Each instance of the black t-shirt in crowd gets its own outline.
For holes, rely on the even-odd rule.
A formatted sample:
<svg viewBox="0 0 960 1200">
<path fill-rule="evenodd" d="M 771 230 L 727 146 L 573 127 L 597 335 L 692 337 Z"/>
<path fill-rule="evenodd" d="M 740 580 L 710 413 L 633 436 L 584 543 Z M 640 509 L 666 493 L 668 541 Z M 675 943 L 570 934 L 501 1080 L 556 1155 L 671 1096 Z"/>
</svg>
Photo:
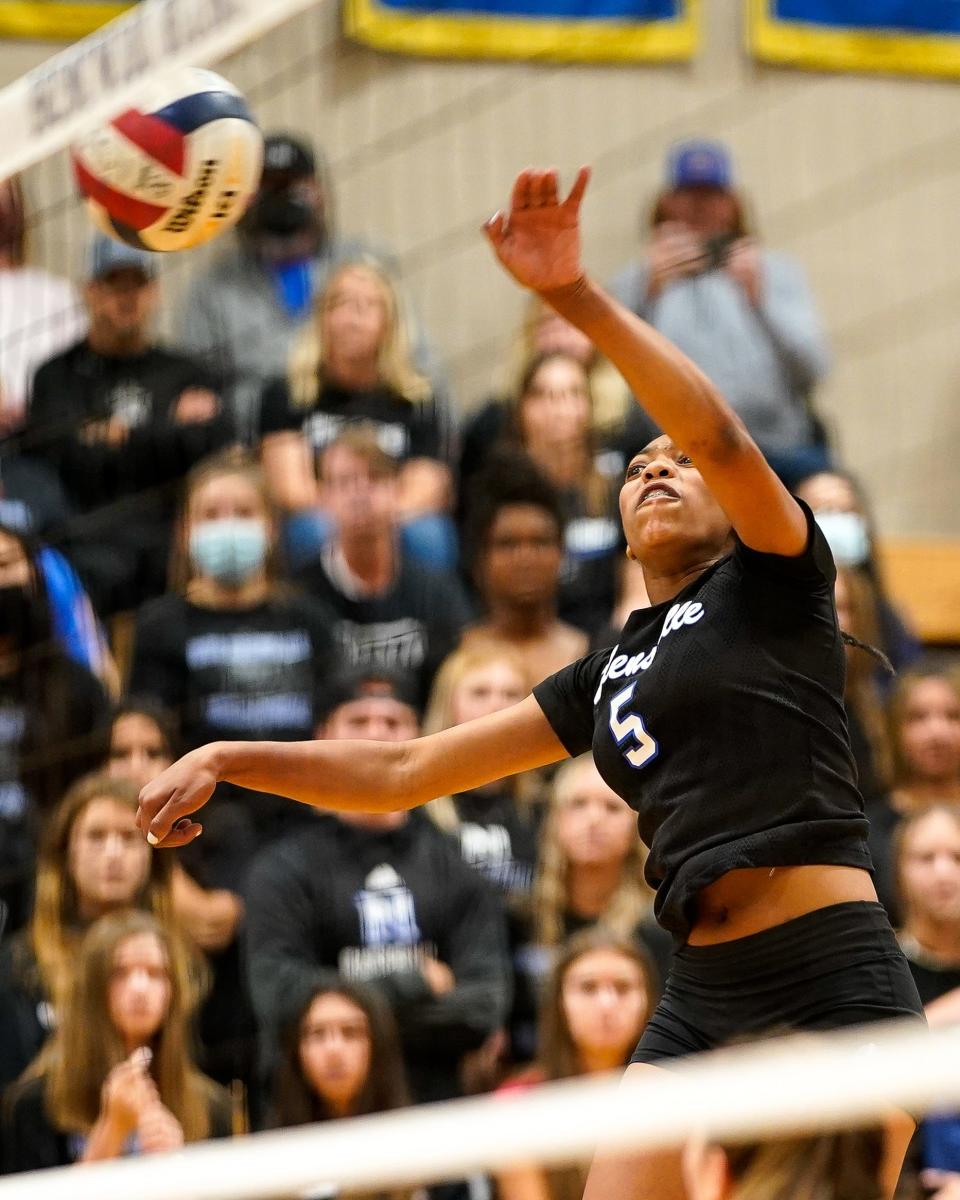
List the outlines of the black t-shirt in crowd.
<svg viewBox="0 0 960 1200">
<path fill-rule="evenodd" d="M 139 355 L 114 357 L 99 354 L 83 340 L 39 368 L 34 381 L 27 427 L 22 439 L 27 452 L 43 456 L 56 470 L 72 503 L 84 511 L 104 505 L 115 505 L 121 498 L 138 496 L 138 509 L 160 502 L 160 511 L 168 511 L 172 489 L 195 462 L 229 442 L 233 426 L 223 406 L 208 420 L 178 423 L 174 414 L 180 395 L 191 388 L 217 390 L 208 369 L 183 355 L 154 345 Z M 111 445 L 101 437 L 90 436 L 93 425 L 113 420 L 122 423 L 129 433 L 122 445 Z M 159 494 L 147 490 L 165 487 L 169 490 Z"/>
<path fill-rule="evenodd" d="M 520 805 L 510 790 L 497 788 L 491 791 L 483 789 L 457 795 L 451 798 L 460 823 L 457 833 L 461 854 L 465 862 L 485 876 L 490 883 L 510 901 L 516 902 L 528 897 L 531 891 L 538 850 L 538 834 L 541 812 L 532 805 Z"/>
<path fill-rule="evenodd" d="M 370 664 L 412 674 L 418 679 L 422 699 L 426 700 L 432 678 L 440 663 L 457 645 L 462 631 L 471 619 L 468 603 L 458 580 L 452 574 L 423 567 L 401 556 L 393 585 L 380 595 L 350 595 L 334 580 L 328 567 L 329 553 L 299 571 L 296 581 L 333 614 L 332 630 L 342 659 L 348 666 Z"/>
<path fill-rule="evenodd" d="M 754 551 L 741 543 L 669 601 L 633 612 L 613 649 L 592 653 L 536 686 L 533 692 L 562 743 L 573 756 L 591 750 L 604 780 L 638 812 L 639 833 L 649 850 L 645 878 L 657 892 L 655 911 L 660 923 L 682 941 L 692 926 L 699 891 L 732 869 L 830 863 L 870 869 L 867 832 L 843 710 L 844 656 L 833 600 L 835 569 L 828 545 L 805 505 L 809 541 L 801 556 L 787 557 Z"/>
<path fill-rule="evenodd" d="M 580 489 L 566 489 L 560 496 L 565 519 L 564 536 L 564 559 L 559 580 L 558 611 L 560 617 L 593 636 L 608 623 L 616 601 L 618 570 L 625 548 L 625 541 L 618 506 L 619 486 L 613 479 L 608 479 L 604 508 L 599 511 L 591 511 Z"/>
<path fill-rule="evenodd" d="M 145 605 L 138 614 L 130 686 L 132 694 L 154 696 L 180 716 L 183 739 L 190 748 L 215 740 L 301 740 L 313 737 L 317 699 L 327 678 L 337 670 L 338 660 L 332 637 L 330 615 L 311 598 L 294 595 L 273 597 L 247 610 L 213 610 L 169 594 Z"/>
<path fill-rule="evenodd" d="M 381 450 L 400 462 L 416 458 L 427 458 L 448 461 L 451 454 L 451 434 L 449 414 L 433 395 L 415 403 L 407 400 L 384 385 L 365 390 L 348 389 L 330 382 L 324 383 L 315 404 L 307 409 L 293 404 L 286 380 L 276 379 L 265 388 L 261 404 L 260 425 L 261 438 L 276 432 L 293 430 L 302 432 L 314 452 L 321 452 L 347 425 L 363 423 L 372 427 Z"/>
<path fill-rule="evenodd" d="M 4 1168 L 11 1173 L 67 1166 L 79 1161 L 84 1153 L 89 1135 L 67 1132 L 55 1126 L 48 1112 L 47 1096 L 48 1080 L 47 1075 L 38 1075 L 17 1083 L 7 1096 L 2 1121 L 2 1140 Z M 232 1137 L 232 1116 L 230 1099 L 226 1092 L 211 1085 L 207 1101 L 210 1138 Z M 136 1136 L 131 1135 L 123 1154 L 140 1153 Z"/>
<path fill-rule="evenodd" d="M 917 988 L 922 1004 L 926 1006 L 949 992 L 960 989 L 960 965 L 944 965 L 928 952 L 911 936 L 902 931 L 898 938 Z"/>
</svg>

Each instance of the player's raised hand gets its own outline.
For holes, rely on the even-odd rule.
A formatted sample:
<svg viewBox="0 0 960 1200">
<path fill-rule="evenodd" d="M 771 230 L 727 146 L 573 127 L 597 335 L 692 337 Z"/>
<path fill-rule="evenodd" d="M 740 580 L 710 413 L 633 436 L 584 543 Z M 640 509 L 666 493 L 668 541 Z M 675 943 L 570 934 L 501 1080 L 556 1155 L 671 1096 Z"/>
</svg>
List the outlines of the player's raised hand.
<svg viewBox="0 0 960 1200">
<path fill-rule="evenodd" d="M 497 212 L 484 226 L 484 231 L 503 266 L 522 285 L 538 292 L 549 292 L 576 284 L 582 277 L 579 217 L 580 204 L 590 176 L 589 167 L 582 167 L 566 200 L 559 199 L 557 170 L 523 170 L 514 183 L 509 210 Z"/>
<path fill-rule="evenodd" d="M 190 820 L 188 816 L 204 806 L 212 795 L 219 779 L 212 765 L 211 747 L 201 747 L 180 758 L 140 791 L 137 825 L 151 844 L 165 848 L 183 846 L 195 839 L 202 831 L 202 825 Z"/>
</svg>

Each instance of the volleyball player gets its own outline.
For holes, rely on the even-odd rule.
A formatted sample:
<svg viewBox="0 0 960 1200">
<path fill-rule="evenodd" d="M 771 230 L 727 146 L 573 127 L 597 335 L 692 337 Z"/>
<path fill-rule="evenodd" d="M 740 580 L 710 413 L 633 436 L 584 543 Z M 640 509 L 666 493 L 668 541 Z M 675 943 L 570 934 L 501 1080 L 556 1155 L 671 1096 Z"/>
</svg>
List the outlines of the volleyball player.
<svg viewBox="0 0 960 1200">
<path fill-rule="evenodd" d="M 679 943 L 674 968 L 629 1068 L 634 1073 L 749 1033 L 779 1027 L 823 1029 L 922 1012 L 915 986 L 871 884 L 864 818 L 843 715 L 844 648 L 833 604 L 834 564 L 810 512 L 786 491 L 739 420 L 705 376 L 682 353 L 589 281 L 580 264 L 579 207 L 590 173 L 582 168 L 568 198 L 560 201 L 555 171 L 523 171 L 515 182 L 510 209 L 487 222 L 486 233 L 500 261 L 519 283 L 536 291 L 614 362 L 663 434 L 629 462 L 619 502 L 630 554 L 641 562 L 652 607 L 633 612 L 616 646 L 587 656 L 542 682 L 524 702 L 500 712 L 409 743 L 219 743 L 193 751 L 157 778 L 141 795 L 141 828 L 161 845 L 183 845 L 200 831 L 188 815 L 204 805 L 219 780 L 285 795 L 325 809 L 404 809 L 592 749 L 600 774 L 637 810 L 658 917 Z M 619 1161 L 595 1166 L 586 1195 L 606 1200 L 676 1191 L 676 1162 L 649 1160 L 642 1175 Z"/>
</svg>

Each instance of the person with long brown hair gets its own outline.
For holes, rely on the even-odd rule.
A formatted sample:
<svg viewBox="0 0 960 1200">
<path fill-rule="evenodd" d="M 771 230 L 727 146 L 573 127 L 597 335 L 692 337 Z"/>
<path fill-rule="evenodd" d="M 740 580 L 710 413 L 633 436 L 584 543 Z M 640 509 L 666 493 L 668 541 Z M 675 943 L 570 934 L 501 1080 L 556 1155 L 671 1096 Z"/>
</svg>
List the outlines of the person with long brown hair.
<svg viewBox="0 0 960 1200">
<path fill-rule="evenodd" d="M 625 1066 L 656 1002 L 656 986 L 651 963 L 633 940 L 600 925 L 579 932 L 565 942 L 547 983 L 540 1006 L 537 1061 L 498 1089 L 500 1094 L 512 1094 L 546 1082 L 609 1071 Z M 499 1200 L 580 1200 L 585 1173 L 577 1168 L 555 1170 L 527 1167 L 501 1172 L 497 1178 Z"/>
<path fill-rule="evenodd" d="M 440 797 L 424 810 L 440 827 L 458 838 L 463 859 L 484 874 L 508 901 L 508 912 L 516 912 L 530 896 L 536 858 L 539 821 L 538 786 L 532 779 L 515 778 L 450 797 Z M 423 721 L 423 733 L 430 734 L 503 709 L 518 702 L 529 692 L 530 684 L 524 661 L 507 647 L 461 647 L 446 658 L 437 673 Z"/>
<path fill-rule="evenodd" d="M 269 789 L 319 807 L 356 811 L 401 809 L 591 750 L 602 776 L 638 813 L 639 833 L 649 849 L 644 875 L 657 892 L 654 913 L 678 944 L 667 985 L 627 1069 L 631 1076 L 654 1077 L 671 1061 L 768 1028 L 828 1029 L 897 1017 L 923 1018 L 917 991 L 870 877 L 867 830 L 843 713 L 844 639 L 835 615 L 833 558 L 809 510 L 792 497 L 719 391 L 688 357 L 591 281 L 581 263 L 579 211 L 590 173 L 582 168 L 568 197 L 561 199 L 556 170 L 524 170 L 516 179 L 509 207 L 486 223 L 486 234 L 503 267 L 522 285 L 538 292 L 609 356 L 665 434 L 636 453 L 626 469 L 620 505 L 628 547 L 643 566 L 651 605 L 632 614 L 615 646 L 585 656 L 538 685 L 521 704 L 429 737 L 397 745 L 317 742 L 288 745 L 217 742 L 182 759 L 141 792 L 141 828 L 159 846 L 192 842 L 202 826 L 189 817 L 206 803 L 221 778 Z M 643 1161 L 598 1160 L 586 1189 L 590 1200 L 675 1195 L 680 1183 L 676 1154 L 643 1155 Z M 900 1161 L 912 1122 L 891 1120 L 891 1159 Z"/>
<path fill-rule="evenodd" d="M 313 314 L 292 347 L 287 377 L 266 386 L 259 415 L 263 465 L 273 498 L 293 518 L 288 524 L 288 547 L 296 566 L 317 556 L 328 534 L 329 523 L 317 484 L 316 457 L 346 425 L 362 423 L 371 427 L 381 448 L 399 463 L 399 505 L 411 551 L 432 548 L 433 554 L 416 555 L 433 566 L 452 567 L 455 561 L 452 523 L 447 516 L 452 500 L 453 429 L 448 401 L 415 366 L 408 343 L 399 290 L 383 267 L 369 259 L 346 262 L 334 268 L 315 304 Z"/>
<path fill-rule="evenodd" d="M 512 420 L 506 432 L 507 441 L 521 447 L 557 491 L 563 509 L 565 558 L 559 597 L 560 616 L 592 634 L 608 623 L 615 601 L 617 572 L 625 547 L 617 508 L 622 461 L 617 455 L 611 471 L 608 456 L 598 455 L 593 418 L 594 399 L 586 366 L 571 355 L 555 351 L 533 357 L 525 368 L 512 408 Z"/>
<path fill-rule="evenodd" d="M 137 615 L 130 684 L 131 692 L 160 701 L 178 720 L 183 744 L 190 748 L 218 736 L 291 740 L 312 736 L 323 679 L 337 661 L 328 611 L 318 600 L 299 594 L 283 583 L 275 517 L 260 466 L 243 455 L 226 454 L 200 463 L 187 479 L 167 594 L 144 606 Z M 189 880 L 208 894 L 216 893 L 223 918 L 215 944 L 208 945 L 215 982 L 202 1014 L 206 1071 L 224 1082 L 239 1078 L 254 1095 L 255 1023 L 246 988 L 237 938 L 244 910 L 243 885 L 256 847 L 311 819 L 311 814 L 227 785 L 222 791 L 221 818 L 202 845 L 181 858 L 188 886 L 178 886 L 179 899 L 208 908 L 204 898 L 190 894 Z"/>
<path fill-rule="evenodd" d="M 515 995 L 511 1023 L 513 1056 L 522 1063 L 537 1054 L 535 1017 L 538 994 L 560 948 L 574 933 L 601 925 L 616 936 L 632 939 L 656 963 L 657 989 L 669 966 L 670 940 L 653 921 L 653 893 L 643 880 L 644 848 L 636 834 L 635 813 L 601 778 L 590 755 L 583 755 L 561 766 L 552 782 L 547 810 L 540 833 L 538 858 L 531 905 L 515 955 Z"/>
<path fill-rule="evenodd" d="M 279 1052 L 274 1074 L 274 1122 L 279 1128 L 394 1110 L 411 1104 L 396 1023 L 388 1005 L 373 989 L 345 981 L 335 984 L 319 984 L 312 988 L 281 1031 Z"/>
<path fill-rule="evenodd" d="M 933 665 L 910 670 L 897 678 L 888 703 L 890 739 L 894 770 L 893 807 L 903 814 L 921 810 L 933 803 L 960 804 L 960 677 Z"/>
<path fill-rule="evenodd" d="M 13 1081 L 34 1057 L 61 1017 L 72 982 L 78 947 L 91 922 L 109 912 L 135 908 L 153 913 L 163 924 L 171 922 L 173 911 L 171 884 L 172 860 L 151 851 L 139 837 L 136 824 L 137 787 L 129 781 L 100 774 L 82 778 L 67 793 L 48 819 L 38 858 L 33 913 L 28 927 L 3 943 L 0 962 L 0 1086 Z"/>
<path fill-rule="evenodd" d="M 244 456 L 230 453 L 204 461 L 188 477 L 170 573 L 169 593 L 143 607 L 137 615 L 130 683 L 130 693 L 155 699 L 176 715 L 184 744 L 190 748 L 218 736 L 291 740 L 312 736 L 321 679 L 335 661 L 330 615 L 318 601 L 295 593 L 281 582 L 276 524 L 260 467 Z M 257 834 L 271 835 L 287 816 L 279 805 L 246 804 L 242 813 L 255 824 Z"/>
<path fill-rule="evenodd" d="M 312 987 L 282 1031 L 274 1078 L 274 1124 L 281 1128 L 392 1111 L 411 1104 L 396 1023 L 388 1006 L 375 991 L 362 985 L 343 982 Z M 427 1200 L 423 1189 L 399 1188 L 366 1195 L 364 1200 Z M 349 1200 L 361 1200 L 354 1192 Z"/>
<path fill-rule="evenodd" d="M 8 1170 L 23 1171 L 176 1149 L 186 1143 L 232 1133 L 230 1100 L 226 1093 L 197 1070 L 190 1055 L 190 1018 L 197 999 L 184 952 L 167 926 L 142 910 L 106 914 L 89 929 L 81 945 L 69 995 L 58 1029 L 31 1071 L 6 1094 L 3 1111 L 3 1140 Z"/>
<path fill-rule="evenodd" d="M 814 1200 L 879 1200 L 884 1193 L 884 1134 L 880 1127 L 768 1138 L 763 1140 L 726 1145 L 694 1138 L 683 1149 L 683 1170 L 688 1200 Z"/>
</svg>

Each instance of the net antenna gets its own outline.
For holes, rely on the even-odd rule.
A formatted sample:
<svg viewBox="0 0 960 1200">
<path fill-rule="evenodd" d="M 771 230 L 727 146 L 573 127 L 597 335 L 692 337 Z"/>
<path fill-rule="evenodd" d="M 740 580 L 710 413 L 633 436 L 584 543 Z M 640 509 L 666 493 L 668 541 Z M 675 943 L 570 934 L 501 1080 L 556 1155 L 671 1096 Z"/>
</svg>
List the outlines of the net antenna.
<svg viewBox="0 0 960 1200">
<path fill-rule="evenodd" d="M 176 66 L 204 66 L 222 59 L 293 16 L 318 4 L 321 0 L 142 0 L 132 10 L 38 66 L 0 91 L 0 127 L 4 132 L 4 174 L 11 176 L 68 146 L 72 141 L 118 115 L 135 101 L 138 92 Z"/>
<path fill-rule="evenodd" d="M 676 1145 L 695 1133 L 733 1142 L 876 1124 L 896 1108 L 915 1113 L 960 1106 L 960 1026 L 930 1033 L 915 1020 L 825 1035 L 797 1035 L 685 1060 L 667 1071 L 650 1072 L 634 1080 L 610 1079 L 554 1083 L 517 1096 L 464 1100 L 185 1148 L 175 1153 L 25 1174 L 0 1181 L 0 1200 L 214 1200 L 238 1200 L 314 1194 L 323 1187 L 364 1192 L 463 1177 L 477 1171 L 494 1171 L 521 1163 L 564 1164 L 588 1159 L 595 1150 L 622 1151 Z"/>
</svg>

